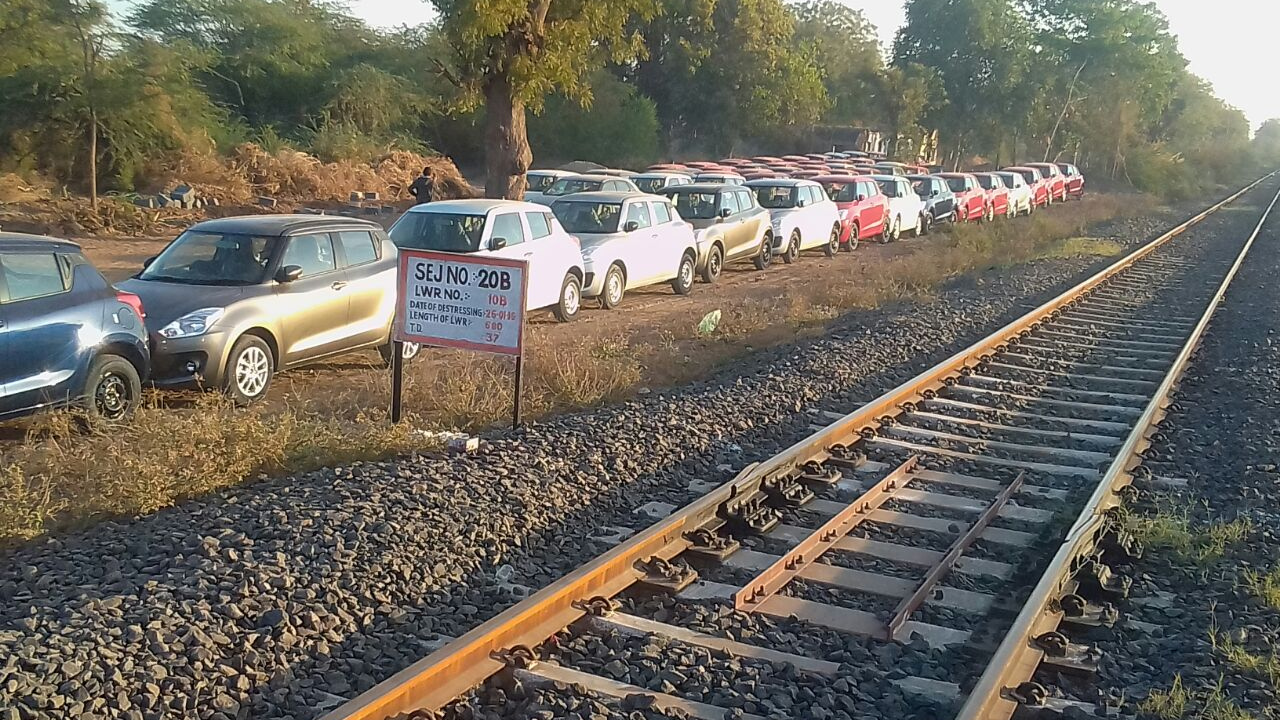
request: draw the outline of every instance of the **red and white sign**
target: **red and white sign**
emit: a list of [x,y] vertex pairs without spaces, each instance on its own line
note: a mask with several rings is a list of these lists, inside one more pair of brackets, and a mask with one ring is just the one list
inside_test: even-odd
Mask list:
[[395,332],[396,340],[438,346],[512,355],[521,355],[527,283],[527,262],[513,259],[400,249],[399,287]]

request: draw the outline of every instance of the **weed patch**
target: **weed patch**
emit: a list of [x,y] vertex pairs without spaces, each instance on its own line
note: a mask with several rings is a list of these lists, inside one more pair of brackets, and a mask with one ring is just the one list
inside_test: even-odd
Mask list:
[[1209,565],[1221,558],[1229,547],[1244,541],[1253,527],[1249,518],[1239,518],[1229,521],[1215,521],[1199,526],[1193,521],[1192,506],[1188,505],[1165,508],[1153,515],[1145,516],[1127,514],[1124,519],[1130,531],[1147,546],[1153,549],[1167,549],[1183,559],[1201,566]]

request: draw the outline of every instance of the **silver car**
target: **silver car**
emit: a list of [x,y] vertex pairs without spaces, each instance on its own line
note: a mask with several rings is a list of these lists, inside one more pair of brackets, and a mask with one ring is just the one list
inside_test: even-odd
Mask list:
[[[253,403],[266,395],[275,372],[363,348],[378,348],[387,362],[392,358],[391,329],[395,308],[398,252],[379,225],[358,219],[318,216],[266,215],[209,220],[192,226],[146,263],[142,272],[117,286],[142,298],[154,363],[153,382],[162,386],[201,386],[222,389],[239,404]],[[407,343],[403,355],[411,358],[419,348]]]

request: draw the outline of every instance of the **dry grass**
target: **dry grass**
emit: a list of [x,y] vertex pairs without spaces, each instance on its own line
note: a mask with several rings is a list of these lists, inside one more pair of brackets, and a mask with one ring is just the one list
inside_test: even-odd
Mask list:
[[1202,567],[1209,565],[1222,558],[1228,548],[1244,541],[1252,529],[1252,522],[1247,518],[1243,517],[1228,521],[1215,521],[1200,523],[1193,521],[1191,504],[1162,508],[1153,515],[1141,516],[1133,514],[1125,514],[1125,523],[1129,530],[1149,548],[1169,550],[1179,557]]
[[1280,610],[1280,565],[1265,573],[1247,569],[1243,574],[1243,583],[1245,587],[1253,597],[1266,606],[1275,610]]
[[[49,530],[83,525],[103,517],[147,513],[190,497],[261,477],[423,449],[422,430],[489,427],[509,420],[512,365],[509,359],[466,353],[432,353],[410,366],[405,387],[408,422],[397,428],[386,422],[384,409],[390,393],[389,373],[372,367],[345,372],[320,393],[306,371],[278,378],[286,390],[299,383],[290,405],[237,410],[214,395],[198,397],[193,407],[174,408],[164,394],[140,411],[132,425],[110,433],[83,435],[67,414],[50,415],[33,424],[28,441],[7,451],[0,482],[0,543],[28,538]],[[696,306],[678,321],[628,334],[568,340],[534,324],[529,329],[524,403],[529,418],[623,400],[643,385],[658,386],[699,379],[735,358],[758,349],[822,333],[829,322],[848,311],[907,300],[928,303],[942,284],[968,272],[1064,253],[1108,254],[1111,249],[1078,241],[1085,226],[1136,206],[1117,206],[1102,198],[1094,198],[1014,223],[962,227],[844,282],[795,285],[773,296],[737,297],[720,304],[720,324],[710,333],[698,329],[709,308]],[[319,193],[323,188],[302,184],[314,162],[287,155],[269,161],[261,151],[249,154],[257,164],[253,182]],[[408,174],[419,158],[398,157],[396,173]]]
[[1153,717],[1162,720],[1179,720],[1184,718],[1192,720],[1254,720],[1254,716],[1239,707],[1226,693],[1222,679],[1216,685],[1205,692],[1193,692],[1185,687],[1180,675],[1176,675],[1169,690],[1153,690],[1146,699],[1138,705],[1139,717]]

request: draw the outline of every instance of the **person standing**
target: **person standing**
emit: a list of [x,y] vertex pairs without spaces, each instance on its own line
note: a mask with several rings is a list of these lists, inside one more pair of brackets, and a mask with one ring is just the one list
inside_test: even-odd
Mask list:
[[409,193],[420,203],[428,203],[433,200],[434,186],[434,182],[430,167],[425,167],[419,177],[414,180],[409,189]]

